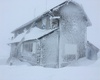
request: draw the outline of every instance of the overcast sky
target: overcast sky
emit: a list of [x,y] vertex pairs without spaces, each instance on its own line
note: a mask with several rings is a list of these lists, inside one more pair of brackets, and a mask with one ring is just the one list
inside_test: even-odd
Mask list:
[[[18,27],[19,27],[25,23],[33,19],[39,15],[40,15],[44,12],[57,5],[65,1],[66,0],[46,0],[48,1],[44,0],[0,0],[0,56],[5,56],[9,54],[10,53],[9,50],[10,49],[7,45],[7,44],[9,41],[10,36],[11,36],[10,32]],[[75,1],[82,5],[92,24],[92,26],[90,27],[88,27],[87,32],[87,39],[95,45],[100,48],[100,8],[99,10],[100,6],[100,0],[73,0]],[[47,2],[47,6],[46,4]]]

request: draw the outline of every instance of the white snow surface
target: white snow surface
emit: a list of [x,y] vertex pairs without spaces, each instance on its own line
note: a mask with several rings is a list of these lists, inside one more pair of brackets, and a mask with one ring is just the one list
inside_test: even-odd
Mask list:
[[[16,65],[13,66],[3,65],[0,66],[0,80],[100,80],[100,67],[99,69],[100,65],[100,51],[98,54],[98,60],[96,61],[89,60],[85,58],[80,59],[76,62],[73,63],[75,64],[71,63],[74,65],[70,65],[68,67],[60,68],[61,69],[50,68],[46,68],[39,66],[30,66],[28,63],[24,62],[23,63],[15,59],[16,61],[15,65],[16,63]],[[76,66],[75,65],[79,67],[74,67],[72,66]],[[1,58],[0,60],[1,62]],[[19,65],[21,66],[18,66]]]
[[0,80],[100,80],[100,71],[99,67],[67,67],[59,69],[56,69],[48,68],[39,67],[35,66],[37,67],[20,66],[16,67],[16,66],[9,67],[11,66],[0,66]]
[[26,34],[27,31],[25,31],[21,34],[20,34],[14,39],[9,43],[20,42],[23,37],[25,38],[24,41],[35,39],[37,39],[47,34],[48,34],[53,31],[57,29],[47,30],[43,29],[45,30],[41,29],[40,29],[36,27],[35,27],[31,29],[30,32]]

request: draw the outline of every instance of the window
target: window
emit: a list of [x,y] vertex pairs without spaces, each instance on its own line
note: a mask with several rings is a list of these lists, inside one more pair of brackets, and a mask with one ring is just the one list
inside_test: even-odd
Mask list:
[[59,18],[61,17],[57,16],[54,16],[56,17],[50,17],[50,22],[51,28],[55,28],[59,26]]
[[59,26],[59,20],[57,19],[53,19],[52,22],[52,28],[55,28]]
[[26,52],[32,52],[33,42],[24,42],[23,45],[23,51]]

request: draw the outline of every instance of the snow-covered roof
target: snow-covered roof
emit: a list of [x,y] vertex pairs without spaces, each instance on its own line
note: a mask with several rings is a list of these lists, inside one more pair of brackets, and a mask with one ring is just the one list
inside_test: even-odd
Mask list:
[[[35,22],[40,19],[47,14],[50,14],[54,12],[52,11],[58,10],[58,9],[66,4],[69,4],[67,3],[71,2],[79,6],[83,9],[84,8],[77,3],[71,0],[66,0],[66,1],[56,6],[45,12],[41,15],[37,17],[34,19],[33,19],[30,21],[19,27],[13,31],[11,32],[13,33],[18,30],[21,29],[23,29],[29,25]],[[91,26],[91,23],[89,19],[86,14],[85,15],[88,19],[88,24],[87,22],[88,26]],[[85,14],[84,10],[83,11]]]
[[31,29],[29,33],[26,34],[27,31],[25,31],[21,34],[18,35],[15,39],[11,40],[10,44],[11,43],[20,42],[23,37],[25,38],[24,41],[30,40],[37,39],[47,34],[49,34],[49,33],[54,31],[58,29],[45,30],[47,29],[42,29],[35,27]]
[[[56,6],[45,12],[41,15],[37,17],[34,19],[33,19],[30,21],[19,27],[13,31],[11,32],[13,33],[18,30],[22,28],[28,27],[26,26],[29,25],[38,20],[39,19],[41,19],[44,15],[52,13],[52,11],[59,9],[61,7],[67,3],[69,3],[69,0],[66,0],[66,1]],[[76,2],[70,1],[74,3]]]

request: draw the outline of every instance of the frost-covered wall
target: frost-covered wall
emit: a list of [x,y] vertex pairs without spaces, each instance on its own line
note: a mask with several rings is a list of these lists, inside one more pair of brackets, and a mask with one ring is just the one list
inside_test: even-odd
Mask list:
[[[86,43],[86,26],[87,28],[86,23],[87,22],[86,15],[85,17],[83,10],[82,12],[82,8],[75,4],[70,2],[67,6],[67,3],[65,6],[61,7],[59,11],[61,16],[60,25],[60,60],[61,62],[59,63],[66,63],[67,66],[67,62],[69,62],[75,59],[77,59],[85,56],[85,53],[86,49],[85,51]],[[69,45],[69,47],[68,48],[65,46]],[[71,51],[72,52],[69,52],[69,48]],[[62,64],[63,67],[65,64]]]
[[12,45],[11,43],[11,49],[10,56],[15,56],[15,50],[17,46],[17,43],[13,43]]
[[20,50],[21,48],[21,52],[18,53],[18,57],[20,60],[29,62],[31,65],[40,65],[39,60],[40,51],[39,48],[39,41],[37,40],[27,40],[29,41],[24,41],[21,45]]
[[59,54],[58,56],[59,51],[58,53],[59,50],[58,49],[59,44],[58,46],[58,31],[54,31],[54,32],[49,34],[41,39],[40,42],[42,51],[41,52],[42,55],[41,58],[42,56],[41,61],[42,65],[46,67],[58,67],[59,64],[58,63]]

